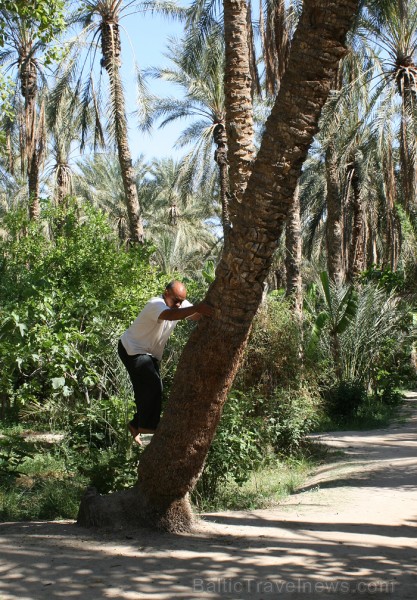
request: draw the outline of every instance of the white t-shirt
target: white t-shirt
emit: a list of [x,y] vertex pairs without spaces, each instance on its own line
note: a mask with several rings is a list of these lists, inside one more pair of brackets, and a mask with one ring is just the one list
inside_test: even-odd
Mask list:
[[[128,355],[143,354],[150,354],[161,361],[164,348],[170,335],[178,321],[163,320],[159,320],[159,315],[165,310],[169,308],[162,297],[153,297],[147,303],[136,319],[121,337],[122,343]],[[182,309],[193,305],[185,299],[181,305]]]

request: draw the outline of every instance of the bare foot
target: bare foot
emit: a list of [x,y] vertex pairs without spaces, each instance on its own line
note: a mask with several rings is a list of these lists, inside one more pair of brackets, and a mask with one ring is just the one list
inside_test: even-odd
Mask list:
[[140,433],[139,429],[135,428],[131,423],[128,423],[127,426],[128,429],[134,439],[134,440],[138,445],[143,446],[142,441],[140,437]]

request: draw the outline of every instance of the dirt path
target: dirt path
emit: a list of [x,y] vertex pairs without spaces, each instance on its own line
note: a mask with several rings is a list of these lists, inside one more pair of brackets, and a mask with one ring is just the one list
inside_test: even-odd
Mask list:
[[248,512],[230,512],[207,515],[193,536],[160,534],[145,530],[134,531],[131,535],[94,533],[79,528],[71,522],[37,523],[8,523],[0,525],[0,600],[28,600],[70,598],[85,600],[114,599],[122,600],[153,599],[160,600],[210,598],[267,600],[272,599],[359,598],[378,597],[415,600],[417,595],[417,392],[407,398],[407,422],[376,431],[326,434],[321,441],[344,451],[343,457],[321,468],[300,492],[288,498],[277,509]]

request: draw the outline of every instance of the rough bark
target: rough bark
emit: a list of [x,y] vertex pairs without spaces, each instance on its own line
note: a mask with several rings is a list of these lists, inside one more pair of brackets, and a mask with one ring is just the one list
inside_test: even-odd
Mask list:
[[172,531],[189,529],[192,525],[192,517],[187,498],[202,470],[226,397],[238,368],[254,316],[261,301],[264,284],[296,187],[309,146],[317,129],[317,123],[339,60],[345,52],[345,36],[357,8],[357,0],[305,0],[303,13],[294,39],[288,67],[275,104],[267,123],[261,146],[242,202],[229,235],[229,240],[216,272],[216,277],[205,299],[216,308],[212,319],[203,318],[191,335],[180,359],[167,408],[150,445],[145,449],[139,466],[138,483],[134,490],[104,498],[91,492],[80,507],[79,524],[111,526],[114,522],[129,522],[130,526],[143,523]]
[[101,27],[101,33],[103,61],[103,65],[109,75],[111,100],[119,162],[122,176],[130,229],[130,238],[133,243],[142,243],[144,238],[143,227],[134,171],[128,139],[127,123],[125,109],[125,102],[122,83],[120,75],[120,56],[121,52],[119,26],[116,20],[103,20]]
[[224,0],[225,58],[225,96],[229,170],[230,191],[232,200],[233,214],[238,209],[237,205],[242,199],[251,170],[254,155],[253,132],[252,82],[247,13],[248,8],[246,0]]
[[37,71],[36,62],[33,56],[32,47],[30,43],[20,48],[18,64],[19,64],[19,77],[22,96],[24,97],[24,111],[23,132],[21,132],[21,143],[23,143],[23,151],[21,152],[23,159],[22,167],[25,165],[28,184],[29,208],[29,215],[31,219],[38,219],[40,215],[39,188],[40,165],[43,155],[44,150],[43,139],[43,131],[39,130],[36,107],[37,91]]
[[263,22],[262,5],[261,8],[261,18],[262,22],[261,29],[262,33],[263,51],[265,66],[265,84],[266,90],[269,95],[273,95],[278,92],[281,79],[285,71],[289,53],[290,43],[285,3],[285,0],[277,0],[276,2],[267,4],[266,9],[266,23],[264,27]]
[[417,184],[416,179],[417,168],[416,157],[416,149],[415,134],[412,132],[411,119],[403,106],[400,133],[400,152],[401,180],[403,203],[405,211],[409,214],[416,213],[417,206],[416,195]]
[[352,282],[353,280],[365,266],[364,262],[363,243],[364,215],[358,173],[358,166],[354,163],[351,178],[351,183],[353,195],[352,203],[353,217],[353,222],[350,243],[348,251],[349,252],[347,279]]
[[302,289],[301,268],[302,250],[300,209],[299,188],[298,184],[294,195],[293,202],[290,206],[285,230],[286,234],[286,293],[287,297],[291,298],[293,303],[295,313],[300,319],[302,314]]
[[392,271],[396,271],[400,252],[400,244],[399,227],[395,213],[396,191],[396,186],[392,148],[389,146],[383,161],[384,190],[385,192],[385,220],[384,243],[384,266],[388,266]]
[[227,154],[228,156],[227,138],[224,124],[220,122],[215,126],[213,133],[213,138],[216,145],[215,160],[219,168],[220,192],[220,197],[222,209],[222,222],[224,241],[226,239],[231,226],[229,208],[229,196],[228,161]]
[[326,182],[327,186],[326,199],[327,214],[326,227],[326,236],[327,266],[330,279],[339,284],[343,281],[344,277],[343,260],[343,250],[344,246],[343,239],[343,222],[342,197],[338,174],[338,168],[334,149],[330,143],[326,153],[325,163],[326,169]]
[[60,206],[64,203],[64,199],[71,193],[72,187],[72,171],[70,166],[65,162],[61,162],[56,165],[56,178],[55,195],[57,204]]

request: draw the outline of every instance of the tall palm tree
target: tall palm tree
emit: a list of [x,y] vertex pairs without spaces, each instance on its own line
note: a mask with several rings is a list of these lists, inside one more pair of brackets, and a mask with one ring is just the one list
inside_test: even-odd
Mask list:
[[285,258],[286,278],[286,294],[292,301],[295,315],[300,319],[302,315],[302,286],[301,271],[302,249],[301,226],[300,210],[299,183],[294,194],[293,201],[289,209],[285,230],[285,242],[286,254]]
[[151,260],[167,274],[177,271],[190,275],[200,272],[206,260],[213,257],[217,241],[211,221],[213,216],[211,208],[204,195],[204,189],[196,190],[190,193],[187,188],[181,185],[181,165],[172,159],[153,160],[143,192],[144,219],[148,236],[157,250]]
[[[107,213],[117,232],[121,243],[126,244],[130,238],[129,219],[125,200],[125,196],[119,161],[116,155],[105,153],[95,153],[77,162],[77,171],[74,175],[74,190],[76,194],[95,206],[99,207]],[[139,194],[149,169],[148,165],[144,161],[142,156],[133,165],[135,181]]]
[[[149,70],[150,75],[177,85],[185,94],[184,99],[169,98],[156,100],[152,112],[152,121],[162,117],[161,127],[179,119],[192,118],[191,122],[180,136],[177,145],[181,147],[194,143],[194,147],[183,161],[182,170],[188,179],[195,181],[198,170],[201,182],[207,181],[210,168],[207,160],[215,145],[214,159],[218,166],[223,233],[225,238],[230,227],[230,219],[228,203],[229,191],[224,92],[224,42],[220,28],[216,26],[206,37],[204,47],[196,46],[192,51],[189,40],[183,45],[176,40],[169,41],[167,54],[174,67],[156,68]],[[190,61],[190,52],[193,57]]]
[[417,209],[417,145],[416,141],[417,125],[417,64],[416,60],[417,40],[417,3],[413,0],[394,0],[389,2],[381,0],[368,1],[368,10],[364,25],[374,38],[380,50],[378,58],[377,68],[381,76],[380,93],[394,100],[396,95],[400,97],[401,103],[399,113],[399,137],[401,176],[401,193],[403,206],[407,212],[415,213]]
[[42,64],[41,56],[46,47],[45,41],[40,37],[36,21],[26,18],[22,18],[16,13],[1,9],[1,16],[6,29],[5,46],[1,53],[0,60],[2,64],[7,64],[9,68],[15,69],[21,94],[24,100],[23,113],[17,116],[19,125],[20,139],[21,166],[22,172],[26,174],[28,184],[29,206],[30,218],[37,219],[40,214],[39,194],[40,186],[40,174],[45,152],[46,140],[44,103],[42,101],[38,106],[39,90],[43,76],[41,69]]
[[[49,134],[49,152],[51,165],[49,171],[53,179],[51,186],[55,200],[58,205],[62,205],[66,197],[73,192],[74,165],[72,165],[72,156],[78,140],[81,127],[81,105],[77,98],[74,98],[70,91],[57,104],[53,101],[48,103],[48,107],[46,113],[46,118]],[[94,113],[89,116],[84,114],[83,119],[94,123]],[[54,97],[54,90],[51,91],[50,97]],[[102,135],[100,141],[104,143]]]
[[[64,91],[71,81],[75,81],[74,89],[76,94],[81,94],[86,106],[90,103],[95,108],[97,128],[100,129],[101,89],[94,84],[94,64],[98,56],[98,44],[101,52],[100,65],[107,72],[109,85],[110,109],[110,131],[116,144],[122,179],[129,222],[130,238],[132,243],[143,242],[144,236],[143,227],[131,153],[128,140],[128,129],[124,93],[120,71],[122,56],[120,28],[120,18],[140,8],[169,13],[179,12],[174,2],[144,2],[138,3],[126,0],[85,0],[76,16],[76,21],[82,24],[83,29],[70,46],[69,55],[62,73],[56,96],[59,103],[59,90]],[[87,47],[87,59],[84,53],[80,53],[80,44]],[[84,79],[84,69],[88,61],[91,67]],[[79,74],[75,73],[79,67]]]

